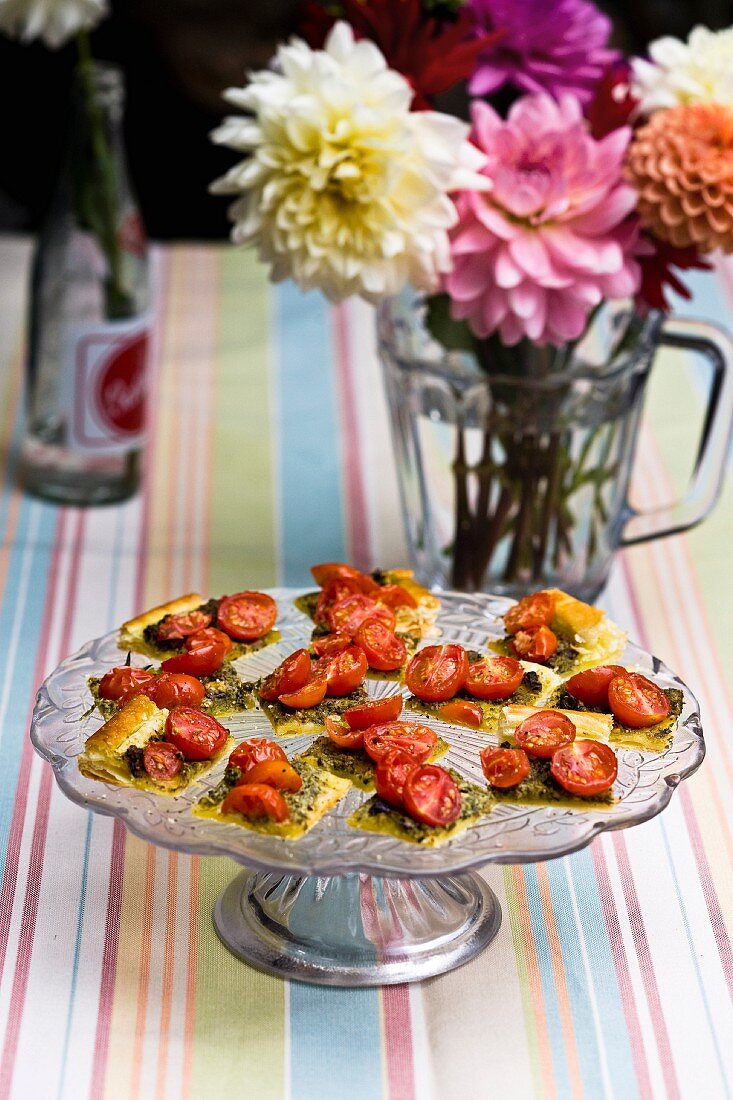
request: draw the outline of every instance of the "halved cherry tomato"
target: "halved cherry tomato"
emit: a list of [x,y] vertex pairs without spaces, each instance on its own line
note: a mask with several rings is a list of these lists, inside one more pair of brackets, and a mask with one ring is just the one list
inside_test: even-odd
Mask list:
[[405,677],[407,686],[413,695],[425,701],[434,702],[446,701],[454,696],[465,684],[469,669],[468,657],[464,648],[459,644],[430,645],[416,653],[407,666]]
[[618,768],[617,759],[612,749],[605,744],[588,739],[580,739],[555,752],[551,764],[551,772],[556,781],[566,790],[573,795],[590,797],[604,792],[612,786],[616,778]]
[[621,724],[633,728],[642,728],[654,725],[664,720],[670,713],[670,703],[661,689],[646,677],[638,673],[626,673],[623,675],[612,679],[608,689],[608,699],[611,711]]
[[523,750],[491,746],[481,749],[480,756],[482,769],[485,776],[490,785],[499,789],[506,789],[519,785],[529,774],[531,768],[528,756]]
[[234,749],[229,758],[229,766],[239,768],[245,774],[257,764],[268,760],[287,761],[287,757],[282,747],[272,740],[260,737],[256,737],[242,742]]
[[522,631],[533,632],[543,626],[550,627],[555,609],[555,599],[549,592],[541,591],[526,596],[519,600],[504,616],[504,622],[507,633],[512,634]]
[[401,694],[395,694],[381,699],[372,700],[351,707],[344,712],[343,716],[349,727],[355,730],[363,730],[372,725],[389,723],[397,719],[402,710],[403,704],[403,698]]
[[156,677],[154,673],[148,670],[129,666],[121,666],[112,669],[105,673],[100,680],[98,689],[101,697],[108,700],[118,700],[122,703],[127,701],[134,695],[142,693],[144,688]]
[[483,711],[479,704],[463,699],[454,699],[441,705],[438,712],[441,719],[450,722],[456,722],[478,728],[483,720]]
[[223,813],[239,813],[247,819],[272,819],[279,823],[286,821],[289,817],[288,807],[281,793],[273,788],[262,783],[237,785],[231,790],[224,800],[221,807]]
[[212,716],[189,706],[175,706],[168,715],[165,728],[167,737],[183,754],[187,760],[199,761],[211,759],[224,745],[228,738],[228,731]]
[[408,774],[403,789],[403,802],[406,812],[416,820],[434,827],[448,825],[460,816],[461,808],[461,796],[459,788],[448,772],[437,766],[428,764],[420,767]]
[[355,642],[363,649],[370,668],[380,671],[390,671],[400,668],[406,660],[407,652],[404,642],[378,618],[373,616],[366,619],[359,627],[355,635]]
[[358,586],[357,590],[369,595],[380,587],[370,576],[344,563],[321,563],[311,567],[311,572],[317,584],[322,588],[334,578],[353,580]]
[[168,709],[181,705],[198,706],[205,696],[205,687],[199,680],[189,674],[179,673],[162,672],[144,687],[144,692],[158,707]]
[[312,678],[304,686],[296,691],[282,694],[278,698],[283,705],[292,709],[304,709],[316,706],[325,699],[327,688],[327,681],[325,676],[317,676]]
[[334,633],[318,638],[314,638],[311,643],[314,651],[318,657],[331,657],[343,651],[353,644],[351,638],[348,634]]
[[333,607],[349,596],[363,594],[358,582],[354,578],[337,576],[330,579],[324,586],[318,598],[314,615],[315,623],[328,626],[330,612]]
[[533,714],[522,722],[514,732],[515,739],[521,748],[532,757],[551,758],[555,751],[569,744],[575,739],[576,731],[574,724],[568,717],[552,710],[543,710]]
[[302,778],[291,764],[287,761],[270,759],[255,764],[246,774],[244,781],[249,784],[257,784],[262,783],[277,789],[296,793],[302,786]]
[[212,620],[212,615],[199,609],[183,614],[175,614],[167,616],[157,625],[156,631],[157,637],[161,640],[175,640],[182,639],[196,632],[209,626]]
[[162,668],[166,671],[176,673],[186,673],[199,677],[212,675],[220,669],[226,655],[232,647],[232,641],[226,634],[216,628],[208,627],[188,636],[184,641],[186,652],[169,658],[162,663]]
[[519,631],[512,638],[511,647],[518,656],[528,661],[541,664],[548,660],[557,650],[557,638],[553,631],[544,625],[532,632]]
[[393,611],[389,608],[379,604],[372,598],[362,594],[354,594],[343,599],[333,605],[328,614],[328,625],[331,631],[346,633],[353,637],[359,627],[367,618],[374,617],[381,619],[390,629],[394,629],[396,620]]
[[570,694],[586,706],[597,706],[609,708],[608,691],[612,679],[626,674],[626,670],[617,665],[603,665],[583,671],[566,680],[565,687]]
[[280,695],[300,690],[312,676],[312,665],[310,656],[306,650],[301,648],[288,656],[264,681],[260,687],[258,693],[259,697],[266,701],[275,701]]
[[183,765],[183,758],[181,752],[171,743],[164,741],[149,741],[143,751],[143,766],[148,775],[154,780],[163,781],[173,778],[180,773]]
[[378,602],[394,609],[401,607],[406,607],[413,609],[417,607],[417,602],[410,592],[398,584],[388,584],[379,587],[377,592],[373,593],[374,597]]
[[352,729],[338,718],[329,715],[325,720],[325,726],[328,737],[339,748],[354,750],[362,748],[364,743],[364,733],[362,729]]
[[349,694],[362,684],[368,668],[367,659],[363,650],[357,645],[353,645],[330,659],[330,665],[326,675],[327,685],[326,694],[333,697],[341,697]]
[[408,775],[421,766],[415,757],[398,749],[392,749],[376,764],[374,778],[376,791],[380,798],[392,805],[401,807],[403,803],[404,786]]
[[217,620],[219,627],[236,640],[251,641],[257,640],[271,630],[277,620],[277,606],[274,599],[265,593],[246,591],[230,596],[223,597],[218,605]]
[[470,665],[465,686],[465,691],[478,698],[490,701],[504,700],[510,697],[520,685],[525,671],[517,659],[511,657],[497,656],[483,658]]
[[371,758],[377,762],[385,756],[391,749],[398,748],[412,756],[421,763],[428,759],[437,744],[437,736],[431,728],[414,722],[396,721],[370,727],[364,731],[364,749]]

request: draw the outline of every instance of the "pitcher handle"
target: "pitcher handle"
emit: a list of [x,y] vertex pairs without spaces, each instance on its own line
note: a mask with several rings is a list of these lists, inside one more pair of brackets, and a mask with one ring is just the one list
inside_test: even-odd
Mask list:
[[670,318],[663,321],[658,344],[691,350],[700,354],[711,364],[713,375],[698,452],[688,489],[678,501],[663,507],[647,510],[635,510],[627,501],[626,508],[628,517],[619,544],[626,546],[685,531],[702,521],[710,512],[721,491],[733,423],[733,340],[724,330],[706,322],[681,318]]

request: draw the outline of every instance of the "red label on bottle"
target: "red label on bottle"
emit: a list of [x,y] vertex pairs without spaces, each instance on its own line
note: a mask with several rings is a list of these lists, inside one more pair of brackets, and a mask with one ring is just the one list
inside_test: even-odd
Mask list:
[[92,326],[78,326],[68,332],[67,355],[70,366],[61,396],[65,409],[68,432],[68,445],[74,449],[90,453],[117,453],[139,446],[144,432],[149,342],[149,331],[146,321],[137,319]]

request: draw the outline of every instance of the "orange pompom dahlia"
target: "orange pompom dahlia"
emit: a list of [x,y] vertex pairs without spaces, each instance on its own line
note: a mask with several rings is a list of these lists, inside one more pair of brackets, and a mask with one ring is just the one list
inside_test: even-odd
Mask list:
[[656,112],[648,123],[638,130],[629,148],[627,159],[627,177],[639,193],[637,209],[642,222],[653,234],[677,247],[695,246],[702,252],[709,252],[717,248],[733,253],[733,109],[719,104],[695,104],[678,106]]

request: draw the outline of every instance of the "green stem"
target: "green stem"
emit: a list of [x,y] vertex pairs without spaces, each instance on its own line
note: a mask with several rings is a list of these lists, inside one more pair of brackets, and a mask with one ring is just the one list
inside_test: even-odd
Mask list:
[[540,580],[548,545],[551,525],[555,511],[561,484],[564,456],[561,450],[561,437],[559,433],[552,433],[546,454],[548,464],[546,489],[541,514],[539,539],[535,552],[533,566],[533,580]]

